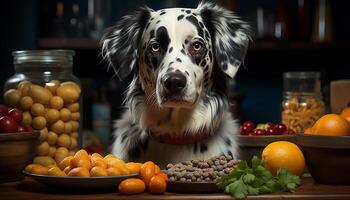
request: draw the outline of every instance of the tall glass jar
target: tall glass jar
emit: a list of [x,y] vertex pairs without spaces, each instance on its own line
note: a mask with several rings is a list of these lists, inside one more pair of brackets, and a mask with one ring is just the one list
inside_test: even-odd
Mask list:
[[295,132],[302,133],[307,129],[312,127],[315,122],[325,113],[325,107],[320,89],[320,72],[287,72],[283,74],[284,86],[284,90],[282,104],[282,112],[281,116],[282,122],[290,129],[294,130]]
[[6,81],[3,92],[5,104],[11,107],[19,108],[23,113],[23,118],[22,123],[31,126],[35,130],[40,131],[40,140],[36,149],[36,159],[45,161],[50,163],[54,161],[59,162],[66,157],[74,154],[81,142],[80,125],[82,121],[81,115],[82,105],[81,83],[77,77],[72,74],[72,68],[74,51],[68,50],[31,50],[27,51],[16,51],[11,54],[15,57],[13,61],[15,70],[15,74]]

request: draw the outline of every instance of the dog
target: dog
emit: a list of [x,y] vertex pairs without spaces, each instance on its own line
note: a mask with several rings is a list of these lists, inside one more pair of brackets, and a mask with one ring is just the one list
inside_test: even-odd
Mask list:
[[147,7],[143,7],[132,14],[125,16],[114,26],[109,28],[101,39],[102,55],[121,80],[133,73],[133,78],[126,92],[125,111],[120,120],[116,121],[114,134],[115,140],[111,151],[125,161],[138,161],[143,162],[149,160],[156,162],[161,166],[168,164],[196,159],[207,159],[213,156],[222,155],[229,155],[237,159],[237,143],[234,135],[239,133],[239,128],[228,109],[228,80],[234,77],[245,57],[250,39],[249,35],[250,29],[248,24],[240,19],[235,14],[212,2],[200,2],[196,9],[180,8],[172,8],[155,11]]

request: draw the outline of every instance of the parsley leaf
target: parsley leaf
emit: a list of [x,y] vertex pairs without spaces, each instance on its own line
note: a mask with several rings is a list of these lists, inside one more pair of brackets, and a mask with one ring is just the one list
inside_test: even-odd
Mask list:
[[264,167],[264,162],[255,156],[251,160],[252,166],[251,168],[246,161],[240,161],[237,165],[228,175],[220,177],[217,181],[218,187],[223,190],[227,193],[238,199],[246,198],[249,195],[255,195],[267,193],[285,192],[294,192],[296,187],[300,184],[300,178],[290,172],[286,169],[278,169],[276,177],[272,176],[270,172]]

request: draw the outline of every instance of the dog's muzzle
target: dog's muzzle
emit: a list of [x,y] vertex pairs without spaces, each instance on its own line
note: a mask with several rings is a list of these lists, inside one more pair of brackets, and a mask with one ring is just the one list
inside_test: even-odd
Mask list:
[[163,80],[163,85],[165,92],[166,96],[171,99],[172,97],[177,96],[182,96],[186,87],[187,81],[186,76],[184,75],[180,72],[171,72],[166,75],[164,81]]

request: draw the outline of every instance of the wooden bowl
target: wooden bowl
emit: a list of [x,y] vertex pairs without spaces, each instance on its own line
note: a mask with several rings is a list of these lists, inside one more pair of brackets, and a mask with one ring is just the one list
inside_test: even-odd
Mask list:
[[303,152],[309,172],[317,183],[325,184],[340,185],[350,185],[350,136],[326,136],[316,135],[298,134],[297,141]]
[[238,149],[238,159],[242,160],[246,160],[250,161],[255,155],[261,158],[261,155],[264,148],[269,144],[276,141],[287,141],[291,142],[296,143],[297,137],[296,135],[283,135],[263,136],[253,136],[241,135],[237,135]]
[[36,132],[8,133],[1,133],[0,136],[0,183],[5,182],[15,181],[23,179],[24,176],[22,172],[26,165],[32,162],[33,157],[35,153],[35,147],[37,143],[40,133],[35,131]]

